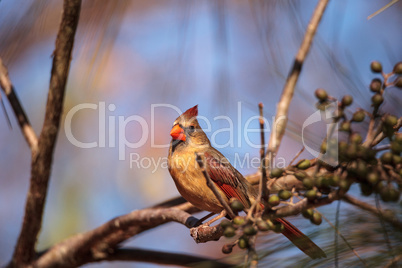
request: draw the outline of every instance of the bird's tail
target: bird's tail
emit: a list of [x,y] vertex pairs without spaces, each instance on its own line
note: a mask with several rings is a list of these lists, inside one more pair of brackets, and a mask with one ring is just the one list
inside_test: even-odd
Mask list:
[[285,230],[281,233],[285,236],[296,246],[307,255],[313,259],[323,258],[327,257],[323,250],[319,247],[296,227],[286,220],[281,218],[277,218],[276,221],[283,224]]

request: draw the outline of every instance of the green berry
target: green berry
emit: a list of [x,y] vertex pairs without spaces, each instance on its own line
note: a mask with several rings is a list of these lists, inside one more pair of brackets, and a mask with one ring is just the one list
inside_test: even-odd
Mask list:
[[304,179],[303,180],[303,184],[306,189],[311,189],[314,185],[314,183],[312,179],[308,177]]
[[311,189],[311,190],[306,191],[304,195],[305,195],[306,198],[310,201],[314,201],[316,199],[317,195],[317,191],[315,189]]
[[373,106],[376,107],[380,106],[383,103],[384,99],[382,95],[378,93],[372,96],[374,97],[371,98]]
[[391,146],[391,150],[394,154],[399,155],[402,151],[402,144],[396,141],[392,141],[390,145]]
[[284,171],[282,168],[273,168],[271,171],[271,177],[273,178],[277,178],[281,177]]
[[396,133],[395,136],[395,141],[401,144],[402,144],[402,133]]
[[398,155],[395,155],[394,153],[393,158],[393,162],[394,166],[398,165],[398,164],[402,163],[402,157]]
[[274,206],[275,206],[279,205],[280,201],[279,197],[277,196],[279,195],[271,195],[268,200],[269,205]]
[[346,107],[351,105],[353,101],[353,97],[349,95],[346,95],[343,97],[341,102],[343,107]]
[[248,248],[249,246],[248,238],[244,236],[243,236],[239,238],[238,244],[239,248],[244,249]]
[[323,176],[321,176],[317,178],[315,182],[315,185],[320,188],[323,187],[325,188],[329,186],[329,182],[327,178]]
[[340,153],[342,154],[346,153],[346,152],[348,148],[348,143],[344,141],[340,141],[338,144],[338,148]]
[[356,159],[357,155],[357,145],[353,143],[347,146],[349,147],[347,148],[345,153],[347,157],[348,158],[352,160]]
[[270,230],[274,230],[275,226],[273,222],[272,221],[268,219],[267,221],[266,219],[266,222]]
[[345,121],[341,123],[341,125],[340,130],[344,132],[349,132],[353,129],[350,128],[350,123],[349,121]]
[[319,101],[323,101],[327,100],[328,96],[327,92],[323,89],[319,88],[321,89],[317,89],[315,92],[315,95]]
[[314,210],[310,208],[309,209],[303,210],[302,213],[303,217],[307,218],[308,219],[312,218],[313,214],[314,214]]
[[356,170],[356,174],[361,178],[365,178],[367,174],[367,164],[362,160],[358,159],[357,162]]
[[339,185],[339,187],[342,191],[347,192],[349,189],[351,185],[347,180],[343,179],[344,180],[340,180]]
[[230,226],[232,226],[232,222],[226,219],[223,219],[220,223],[221,227],[225,229]]
[[245,222],[245,218],[241,216],[237,216],[233,219],[233,223],[239,226],[243,225]]
[[331,176],[328,181],[329,181],[329,185],[335,187],[339,185],[340,178],[339,176],[335,174],[336,175]]
[[372,61],[370,67],[372,72],[377,73],[381,73],[382,71],[382,67],[381,63],[377,61]]
[[384,124],[386,124],[388,126],[393,127],[397,124],[398,120],[398,118],[396,116],[392,115],[387,115],[384,120]]
[[244,209],[244,205],[237,199],[233,198],[230,202],[230,206],[233,211],[236,212],[242,211]]
[[320,213],[316,212],[314,212],[313,215],[310,220],[313,224],[318,225],[320,225],[322,222],[322,217]]
[[276,233],[282,233],[284,230],[285,229],[283,224],[278,222],[274,223],[274,226],[273,231]]
[[235,232],[236,232],[235,228],[231,226],[229,226],[226,228],[225,229],[223,233],[224,236],[228,238],[235,236]]
[[390,152],[386,152],[381,156],[381,160],[383,164],[392,164],[393,158],[393,154]]
[[301,171],[296,171],[294,174],[295,177],[299,180],[303,180],[307,175],[305,172]]
[[322,153],[325,153],[327,150],[327,143],[325,141],[321,144],[320,148],[320,152]]
[[270,229],[268,223],[265,221],[260,219],[258,220],[257,220],[256,224],[259,231],[268,231]]
[[282,200],[288,200],[292,195],[293,194],[289,191],[285,190],[280,190],[278,193],[279,198]]
[[362,138],[360,134],[358,133],[353,133],[350,137],[350,142],[355,144],[359,144],[362,143]]
[[365,118],[365,112],[361,110],[358,111],[353,114],[352,120],[355,122],[362,122]]
[[304,170],[310,167],[311,166],[310,161],[311,160],[305,159],[303,160],[302,160],[297,164],[297,168],[302,169],[300,170]]
[[372,185],[376,185],[378,183],[379,179],[379,177],[377,173],[375,172],[370,172],[367,176],[367,181]]
[[255,235],[255,233],[256,235],[258,231],[257,230],[253,225],[249,225],[245,226],[243,230],[244,232],[244,234],[251,236]]

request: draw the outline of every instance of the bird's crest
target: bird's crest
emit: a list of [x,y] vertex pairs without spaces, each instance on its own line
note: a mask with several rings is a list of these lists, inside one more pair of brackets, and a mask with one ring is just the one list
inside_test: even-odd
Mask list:
[[185,112],[184,111],[183,116],[187,117],[185,118],[190,118],[197,117],[198,115],[198,105],[195,105],[195,106],[189,109]]

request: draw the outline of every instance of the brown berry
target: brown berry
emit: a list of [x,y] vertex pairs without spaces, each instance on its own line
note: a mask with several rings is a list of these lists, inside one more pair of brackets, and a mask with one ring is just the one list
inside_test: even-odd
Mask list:
[[394,65],[394,69],[393,70],[394,74],[402,74],[402,62],[399,62]]
[[370,84],[370,90],[373,92],[380,92],[381,90],[382,83],[380,79],[376,78],[372,80]]
[[382,71],[382,67],[381,63],[377,61],[372,61],[370,67],[372,72],[377,73],[381,73]]

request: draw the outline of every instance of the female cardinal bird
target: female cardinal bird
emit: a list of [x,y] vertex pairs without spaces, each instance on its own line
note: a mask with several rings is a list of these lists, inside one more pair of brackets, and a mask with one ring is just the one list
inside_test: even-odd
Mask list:
[[[196,160],[196,154],[203,155],[206,170],[208,174],[217,187],[219,192],[227,201],[231,198],[237,198],[247,210],[255,200],[257,196],[257,192],[254,188],[229,162],[219,151],[212,147],[208,138],[201,128],[197,120],[198,110],[197,105],[189,109],[175,120],[170,134],[172,138],[170,145],[168,159],[169,171],[175,183],[178,190],[183,197],[199,209],[216,213],[221,213],[224,209],[212,191],[207,185],[206,180]],[[280,218],[275,221],[282,223],[284,227],[283,234],[307,255],[314,259],[327,256],[320,248],[298,229],[286,220]]]

